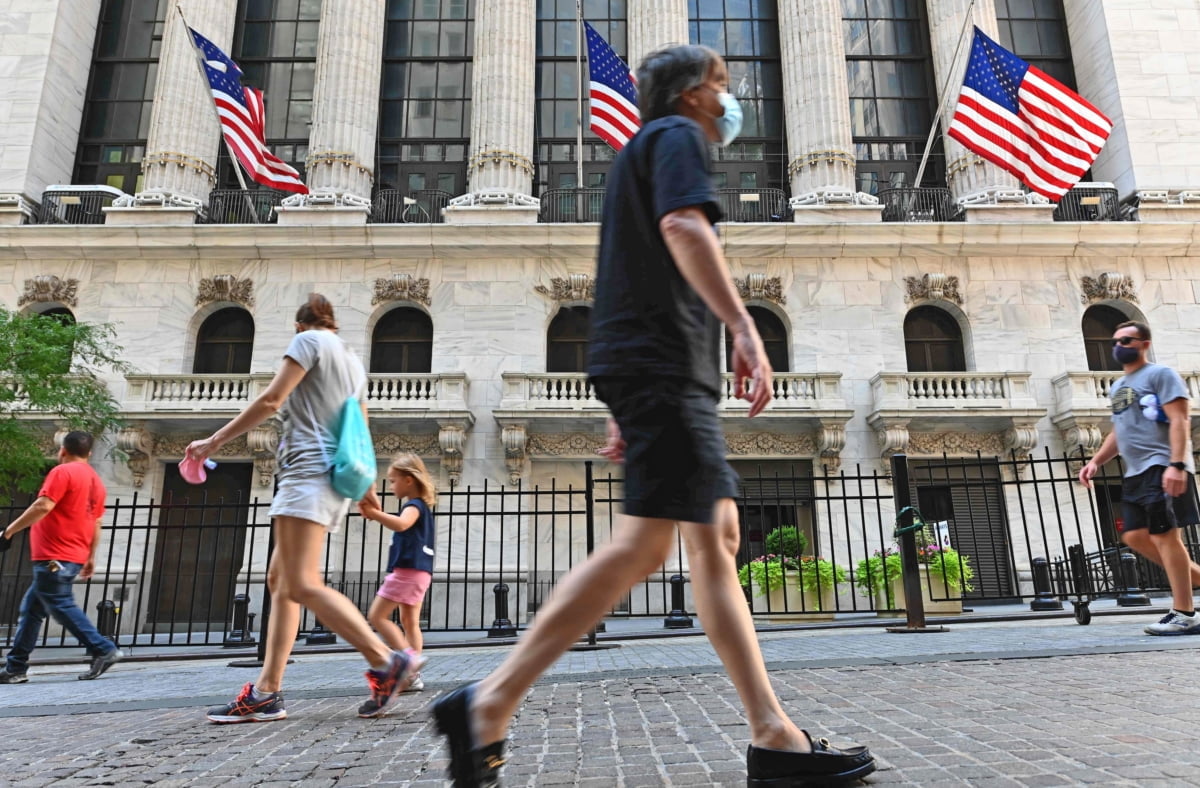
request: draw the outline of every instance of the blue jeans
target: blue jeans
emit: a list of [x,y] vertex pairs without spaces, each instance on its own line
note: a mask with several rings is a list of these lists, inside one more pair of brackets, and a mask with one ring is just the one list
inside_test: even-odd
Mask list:
[[87,650],[92,657],[108,654],[117,649],[114,644],[102,636],[76,603],[71,586],[83,565],[59,560],[60,570],[52,573],[46,562],[34,562],[33,567],[33,582],[21,601],[19,623],[10,652],[7,657],[6,671],[13,674],[27,673],[29,655],[36,646],[47,614],[69,631]]

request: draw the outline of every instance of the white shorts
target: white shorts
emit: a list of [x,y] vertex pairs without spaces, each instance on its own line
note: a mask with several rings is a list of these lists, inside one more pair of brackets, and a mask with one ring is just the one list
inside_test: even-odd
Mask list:
[[328,473],[317,476],[290,476],[280,479],[268,515],[293,517],[321,524],[332,534],[338,531],[347,514],[351,501],[334,491]]

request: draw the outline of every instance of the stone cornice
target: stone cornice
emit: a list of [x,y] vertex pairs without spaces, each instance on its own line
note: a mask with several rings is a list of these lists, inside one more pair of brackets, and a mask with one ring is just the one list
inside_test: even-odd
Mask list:
[[[471,225],[429,225],[303,226],[202,226],[176,227],[40,226],[0,227],[0,246],[9,260],[82,259],[211,259],[216,258],[287,259],[493,259],[497,257],[594,257],[598,238],[598,224]],[[1200,257],[1200,224],[1121,222],[1047,224],[897,223],[824,225],[760,224],[725,224],[720,231],[725,252],[733,258],[940,257],[1088,256],[1105,257],[1133,256]]]

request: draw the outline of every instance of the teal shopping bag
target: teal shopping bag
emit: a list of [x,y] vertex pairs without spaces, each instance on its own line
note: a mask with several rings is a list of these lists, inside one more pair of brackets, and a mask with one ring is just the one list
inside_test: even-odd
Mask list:
[[333,458],[331,473],[332,486],[338,494],[356,501],[362,499],[376,478],[376,460],[372,440],[357,397],[348,397],[343,405],[339,420],[337,448]]

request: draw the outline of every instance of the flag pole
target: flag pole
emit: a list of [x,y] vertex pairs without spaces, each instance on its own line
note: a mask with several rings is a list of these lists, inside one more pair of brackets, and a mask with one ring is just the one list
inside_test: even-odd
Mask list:
[[[249,212],[255,223],[260,224],[260,220],[248,193],[248,189],[241,170],[241,164],[231,147],[223,132],[220,115],[210,94],[207,102],[211,108],[224,144],[232,161],[233,167]],[[187,21],[180,4],[177,3],[175,7],[185,27],[184,33],[194,54],[197,67],[204,85],[209,85],[202,53],[197,46],[191,34],[191,28]]]
[[964,14],[965,18],[945,81],[942,87],[941,100],[930,130],[916,177],[914,187],[920,187],[933,142],[935,138],[939,122],[946,110],[950,96],[949,90],[951,85],[955,84],[955,75],[958,70],[959,57],[968,28],[971,27],[971,12],[977,0],[971,0]]
[[[575,158],[576,166],[577,190],[581,190],[584,186],[583,179],[583,164],[582,160],[583,148],[583,89],[582,50],[586,43],[586,33],[583,26],[582,9],[582,0],[576,0],[577,30],[578,41],[576,49],[577,83],[577,133]],[[582,191],[577,191],[577,209],[582,206]]]

